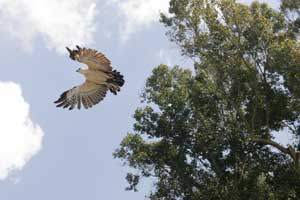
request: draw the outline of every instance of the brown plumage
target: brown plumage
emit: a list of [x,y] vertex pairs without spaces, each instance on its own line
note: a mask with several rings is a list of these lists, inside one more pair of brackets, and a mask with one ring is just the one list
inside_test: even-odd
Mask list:
[[83,107],[86,109],[91,108],[92,106],[97,104],[105,98],[108,89],[109,91],[116,95],[125,82],[122,75],[117,71],[112,69],[111,62],[105,56],[105,55],[95,50],[83,48],[76,46],[78,49],[72,50],[67,47],[66,48],[70,54],[69,57],[73,60],[86,64],[88,68],[84,69],[81,68],[76,71],[85,76],[86,80],[83,84],[73,87],[73,88],[62,93],[57,101],[54,102],[57,107],[67,108],[71,110],[75,108],[81,109],[79,108]]

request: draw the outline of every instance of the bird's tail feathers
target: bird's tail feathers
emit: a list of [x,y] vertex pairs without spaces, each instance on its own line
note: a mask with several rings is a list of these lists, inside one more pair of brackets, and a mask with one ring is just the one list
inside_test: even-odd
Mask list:
[[109,88],[110,92],[111,92],[116,95],[118,91],[119,92],[120,91],[120,87],[122,87],[123,86],[125,82],[123,76],[124,75],[119,74],[121,73],[115,70],[113,70],[112,73],[113,77],[111,81],[111,85],[110,83]]

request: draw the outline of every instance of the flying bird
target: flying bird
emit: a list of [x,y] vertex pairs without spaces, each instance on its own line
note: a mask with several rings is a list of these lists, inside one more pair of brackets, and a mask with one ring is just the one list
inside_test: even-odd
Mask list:
[[66,91],[61,94],[58,100],[54,102],[57,107],[68,108],[70,111],[76,107],[80,110],[83,106],[86,110],[97,104],[104,99],[108,90],[115,95],[119,92],[124,83],[123,75],[122,75],[117,71],[112,69],[111,63],[109,59],[107,59],[105,55],[93,49],[82,48],[78,46],[76,46],[77,49],[72,50],[67,47],[66,48],[69,53],[69,57],[73,60],[86,64],[87,66],[78,69],[75,71],[85,76],[85,82]]

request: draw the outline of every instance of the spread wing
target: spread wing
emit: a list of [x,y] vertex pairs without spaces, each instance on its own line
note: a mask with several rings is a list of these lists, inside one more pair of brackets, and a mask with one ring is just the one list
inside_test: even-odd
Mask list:
[[76,105],[79,110],[82,106],[86,109],[90,108],[94,105],[98,104],[106,95],[107,90],[108,90],[106,85],[98,85],[89,81],[87,81],[81,85],[74,87],[73,88],[62,93],[57,101],[55,101],[57,107],[69,108],[69,110],[75,109]]
[[77,48],[77,50],[72,50],[67,47],[66,48],[70,54],[70,58],[74,60],[76,60],[82,63],[85,63],[89,68],[89,69],[105,71],[105,72],[109,72],[112,71],[111,63],[109,59],[103,54],[93,49],[82,48],[78,46],[76,46]]

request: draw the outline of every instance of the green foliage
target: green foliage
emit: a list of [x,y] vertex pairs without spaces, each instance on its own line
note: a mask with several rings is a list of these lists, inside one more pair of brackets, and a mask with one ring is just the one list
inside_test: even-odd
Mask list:
[[[128,174],[127,179],[130,185],[128,189],[136,190],[140,176],[156,178],[155,188],[148,199],[187,199],[191,200],[212,199],[296,199],[300,197],[300,144],[300,46],[298,32],[291,29],[291,22],[287,15],[287,6],[280,12],[273,10],[266,5],[255,2],[250,6],[239,4],[232,0],[170,0],[170,9],[171,17],[161,15],[161,20],[169,30],[168,34],[171,40],[177,43],[183,55],[194,60],[194,71],[183,69],[177,66],[171,68],[165,65],[161,65],[154,69],[147,81],[142,100],[146,106],[136,109],[135,116],[134,133],[128,134],[114,154],[116,158],[122,159],[124,163],[137,170],[138,175]],[[285,147],[273,141],[274,134],[282,134],[282,130],[288,130],[294,137],[291,146]],[[300,9],[292,7],[289,9]]]

